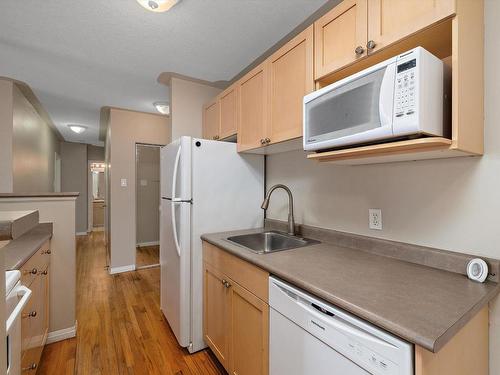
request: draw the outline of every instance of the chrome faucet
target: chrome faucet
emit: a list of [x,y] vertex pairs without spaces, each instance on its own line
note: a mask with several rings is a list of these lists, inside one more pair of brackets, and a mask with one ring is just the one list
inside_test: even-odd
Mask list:
[[293,198],[291,190],[286,186],[282,184],[276,184],[269,189],[261,206],[262,210],[267,210],[272,192],[278,188],[282,188],[287,192],[288,196],[288,203],[289,207],[288,216],[288,234],[295,235],[295,226],[293,210]]

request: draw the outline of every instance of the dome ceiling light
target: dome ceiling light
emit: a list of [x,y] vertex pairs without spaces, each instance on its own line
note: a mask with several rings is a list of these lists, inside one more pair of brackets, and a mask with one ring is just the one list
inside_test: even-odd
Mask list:
[[158,112],[165,115],[170,115],[170,107],[168,102],[155,102],[153,105]]
[[80,134],[87,130],[87,127],[82,125],[68,125],[69,128],[74,132],[78,134]]
[[137,0],[137,1],[141,6],[150,11],[159,13],[168,11],[170,9],[179,2],[181,1],[179,0]]

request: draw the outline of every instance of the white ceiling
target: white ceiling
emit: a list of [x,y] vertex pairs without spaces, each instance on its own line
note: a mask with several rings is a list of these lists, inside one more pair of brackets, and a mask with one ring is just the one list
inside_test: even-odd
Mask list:
[[[155,81],[161,72],[173,72],[209,81],[230,80],[250,63],[292,30],[324,4],[327,0],[184,0],[167,13],[156,14],[146,11],[134,0],[43,0],[4,1],[0,2],[0,75],[23,81],[31,87],[66,140],[71,141],[98,144],[99,111],[102,106],[114,106],[154,113],[152,105],[155,101],[168,100],[168,89]],[[90,129],[81,135],[73,134],[66,126],[71,123],[86,125]]]

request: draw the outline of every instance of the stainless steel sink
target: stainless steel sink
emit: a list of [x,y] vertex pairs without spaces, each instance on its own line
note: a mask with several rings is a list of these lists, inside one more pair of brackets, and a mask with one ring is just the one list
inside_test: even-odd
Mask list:
[[228,237],[227,240],[246,248],[256,253],[261,254],[293,249],[320,243],[319,241],[299,237],[276,231],[268,231],[264,232]]

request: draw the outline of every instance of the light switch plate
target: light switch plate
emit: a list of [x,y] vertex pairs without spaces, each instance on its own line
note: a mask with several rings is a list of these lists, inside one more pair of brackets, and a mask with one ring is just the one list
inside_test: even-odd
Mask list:
[[369,209],[369,228],[372,229],[377,230],[381,230],[383,229],[382,222],[382,210],[380,209]]
[[126,178],[122,178],[121,181],[121,187],[127,187],[127,180]]

